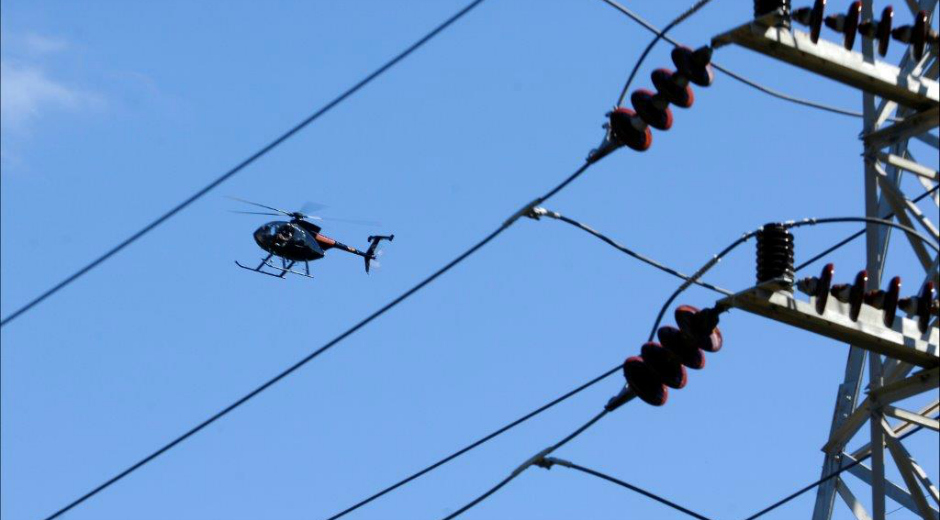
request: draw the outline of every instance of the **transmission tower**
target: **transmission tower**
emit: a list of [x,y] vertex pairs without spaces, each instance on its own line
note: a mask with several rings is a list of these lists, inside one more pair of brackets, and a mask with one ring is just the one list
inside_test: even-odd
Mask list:
[[[838,495],[858,520],[886,518],[886,497],[925,519],[940,519],[938,489],[899,438],[917,426],[938,431],[938,351],[936,310],[930,310],[920,322],[895,314],[889,306],[899,298],[892,281],[886,291],[880,291],[892,228],[869,222],[865,230],[867,280],[860,274],[855,283],[831,288],[825,272],[800,287],[812,295],[808,303],[800,300],[786,287],[765,286],[728,298],[730,305],[850,343],[845,371],[838,388],[831,426],[822,449],[825,455],[820,476],[825,477],[866,456],[871,464],[858,463],[847,470],[871,489],[851,489],[841,475],[824,482],[818,489],[812,520],[830,520]],[[843,13],[827,16],[825,0],[793,11],[789,0],[755,1],[755,19],[714,38],[713,47],[736,44],[861,90],[863,111],[862,128],[865,210],[867,217],[888,218],[904,226],[918,227],[938,242],[938,211],[923,212],[911,199],[935,188],[940,179],[936,170],[918,162],[907,146],[913,139],[936,149],[940,148],[940,139],[929,131],[938,127],[938,34],[931,28],[937,0],[906,0],[896,13],[889,5],[876,17],[871,0],[830,7]],[[920,290],[938,285],[938,261],[916,236],[904,233],[925,274]],[[916,396],[933,397],[925,407],[913,411],[898,407],[899,401]],[[898,65],[883,62],[889,43],[907,46]],[[894,483],[885,477],[885,467],[892,458],[903,482]],[[822,26],[843,34],[839,43],[819,37]],[[913,174],[921,186],[905,189],[902,178]],[[848,444],[866,439],[870,440],[858,449],[847,451]],[[871,493],[870,510],[856,497]],[[861,396],[866,369],[868,378],[867,396]],[[914,297],[900,302],[913,312]],[[930,196],[935,206],[940,204],[936,190]],[[857,36],[862,52],[852,51]],[[796,28],[797,24],[808,26],[808,33]],[[828,297],[841,291],[842,298]],[[927,301],[936,306],[932,293]]]

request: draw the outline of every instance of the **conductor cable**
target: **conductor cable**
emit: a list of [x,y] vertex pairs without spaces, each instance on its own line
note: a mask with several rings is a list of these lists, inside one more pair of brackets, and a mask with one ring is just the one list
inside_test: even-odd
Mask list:
[[96,259],[1,320],[0,324],[1,328],[89,272],[169,219],[289,139],[400,62],[483,2],[483,0],[474,0],[403,51],[325,105],[296,125],[176,206]]
[[727,296],[733,295],[733,292],[711,284],[697,280],[674,269],[660,263],[642,254],[635,252],[587,225],[556,212],[539,207],[533,209],[531,217],[537,220],[539,217],[544,216],[563,222],[578,228],[600,239],[611,246],[620,251],[655,268],[674,276],[687,281],[691,280],[692,283]]
[[[618,372],[622,369],[622,364],[618,364],[602,374],[548,403],[530,412],[440,460],[380,491],[344,510],[328,518],[327,520],[336,520],[453,460],[559,404]],[[672,295],[659,313],[648,342],[652,339],[665,311],[676,297],[690,285],[694,283],[724,257],[756,234],[756,230],[743,235],[707,262],[681,286]],[[555,218],[550,211],[535,205],[545,198],[535,201],[518,212],[514,218],[524,215],[534,219],[538,216],[547,216]],[[573,179],[569,176],[568,182]]]
[[535,464],[547,470],[556,465],[579,471],[611,482],[626,488],[699,520],[712,520],[710,518],[690,510],[656,494],[639,487],[598,471],[578,465],[569,461],[552,457],[546,457],[539,463]]
[[[842,115],[859,118],[863,118],[864,114],[827,105],[795,97],[775,90],[755,82],[713,61],[711,63],[712,67],[746,85],[771,96],[785,101]],[[630,18],[641,26],[675,46],[681,45],[678,41],[666,35],[665,31],[661,31],[631,10],[614,0],[601,0]],[[888,119],[896,122],[904,119],[893,117]]]
[[584,432],[605,416],[609,412],[606,408],[576,430],[555,444],[543,450],[525,462],[517,468],[508,476],[497,484],[458,510],[442,519],[443,520],[452,520],[491,496],[511,481],[517,477],[530,466],[539,464],[546,456],[560,448]]
[[[838,476],[842,473],[860,464],[871,457],[872,453],[870,450],[868,453],[828,475],[802,488],[773,504],[746,518],[745,520],[754,520],[772,511],[796,498],[822,484]],[[908,432],[898,437],[898,441],[903,440],[924,428],[923,426],[919,425]],[[940,418],[940,414],[934,418],[934,420]]]

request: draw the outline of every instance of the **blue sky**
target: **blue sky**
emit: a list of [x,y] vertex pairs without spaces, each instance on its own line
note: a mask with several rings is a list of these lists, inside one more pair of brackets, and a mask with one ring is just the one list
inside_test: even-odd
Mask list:
[[[215,412],[338,334],[438,268],[576,168],[602,137],[601,125],[649,34],[599,1],[490,1],[306,130],[137,243],[2,330],[2,517],[35,518],[49,514]],[[638,353],[659,307],[679,283],[558,222],[522,220],[468,261],[250,403],[71,512],[73,519],[324,518],[412,473]],[[459,8],[464,2],[229,2],[95,3],[2,1],[1,315],[5,316],[179,202],[354,83]],[[863,214],[860,120],[782,103],[719,74],[689,110],[676,110],[673,130],[655,133],[653,148],[643,155],[622,149],[596,166],[546,206],[591,225],[639,251],[688,273],[745,231],[772,220]],[[848,347],[738,311],[722,319],[726,347],[661,409],[630,403],[555,455],[604,471],[716,518],[742,518],[816,478]],[[617,375],[483,447],[358,511],[347,518],[437,518],[465,503],[595,414],[624,381]],[[294,209],[311,200],[331,205],[326,215],[377,220],[395,236],[379,272],[365,276],[360,259],[336,252],[312,266],[316,278],[281,281],[240,271],[231,261],[256,262],[261,253],[250,237],[262,219],[227,212],[240,208],[227,194]],[[532,468],[466,518],[678,518],[677,513],[605,482],[567,470]],[[860,93],[744,50],[725,47],[714,59],[785,92],[860,111]],[[696,47],[750,17],[750,3],[718,0],[675,31],[675,37]],[[754,283],[753,243],[718,266],[709,280],[735,290]],[[797,262],[858,229],[841,224],[797,231]],[[916,288],[922,279],[906,242],[897,237],[887,271]],[[939,471],[935,434],[912,436],[909,446],[935,482]],[[833,255],[839,280],[849,280],[865,263],[861,241]],[[683,1],[632,5],[660,27],[688,5]],[[377,230],[336,224],[326,234],[356,247]],[[670,64],[665,45],[652,53],[633,85],[649,88],[649,71]],[[765,518],[806,518],[813,506],[810,494]],[[708,306],[716,296],[694,288],[680,302]],[[914,148],[919,159],[937,168],[936,151]],[[836,519],[852,516],[840,504]]]

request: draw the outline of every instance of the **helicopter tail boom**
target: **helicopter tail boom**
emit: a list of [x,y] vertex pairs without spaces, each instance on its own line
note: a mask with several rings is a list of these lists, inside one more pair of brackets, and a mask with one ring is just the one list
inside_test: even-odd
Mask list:
[[376,251],[379,243],[383,240],[393,241],[394,235],[385,236],[377,235],[375,236],[369,236],[368,239],[370,246],[363,256],[364,256],[364,260],[366,273],[368,273],[370,269],[370,262],[376,258]]

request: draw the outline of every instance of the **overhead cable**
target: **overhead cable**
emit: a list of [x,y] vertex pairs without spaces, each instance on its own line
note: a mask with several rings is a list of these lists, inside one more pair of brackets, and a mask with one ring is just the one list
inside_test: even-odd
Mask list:
[[[714,68],[743,83],[762,92],[782,100],[838,114],[859,118],[865,117],[862,113],[843,109],[795,97],[770,88],[748,79],[713,61],[711,64]],[[665,40],[675,46],[681,45],[679,42],[668,36],[631,10],[614,0],[601,0],[630,18],[654,34],[659,35]],[[900,118],[889,118],[893,121],[900,121]]]
[[[865,234],[866,228],[862,229],[816,255],[815,255],[795,268],[795,272],[804,268],[837,250]],[[936,192],[940,187],[939,183],[932,188],[910,201],[915,204]],[[890,219],[895,216],[895,212],[890,212],[883,218]]]
[[[245,403],[295,371],[417,292],[479,250],[506,230],[532,206],[534,202],[523,208],[501,224],[498,228],[447,264],[385,305],[319,348],[234,402],[165,445],[49,516],[44,520],[52,520],[105,489],[156,458]],[[560,184],[536,201],[547,200],[582,174],[592,163],[586,162]]]
[[[549,217],[569,224],[589,233],[622,252],[655,268],[684,280],[690,280],[691,277],[632,250],[590,227],[582,223],[565,216],[557,212],[538,207],[533,209],[533,216],[536,218],[543,216]],[[732,295],[732,291],[707,283],[692,279],[692,283],[719,293],[726,295]]]
[[605,408],[586,423],[560,441],[540,452],[515,469],[510,475],[488,490],[458,510],[442,519],[443,520],[452,520],[491,496],[496,492],[518,476],[531,465],[539,464],[542,459],[563,446],[581,434],[596,423],[608,413],[608,409]]
[[[802,488],[773,504],[746,518],[745,520],[754,520],[770,512],[822,484],[836,477],[842,473],[860,464],[872,456],[872,450],[871,451],[828,475]],[[898,441],[906,439],[909,436],[923,429],[923,426],[918,425],[908,432],[898,437]],[[933,418],[937,421],[938,416]]]
[[37,305],[90,271],[126,247],[130,245],[223,183],[266,154],[274,149],[397,64],[483,2],[485,0],[474,0],[403,51],[312,114],[207,185],[96,259],[17,310],[0,320],[0,328]]
[[653,39],[644,50],[640,57],[636,62],[622,90],[617,102],[618,106],[622,105],[631,84],[640,67],[656,44],[661,39],[673,28],[694,14],[700,9],[709,3],[712,0],[697,0],[692,6],[681,14],[671,22],[661,31],[657,31]]
[[459,450],[386,488],[379,492],[332,516],[328,520],[335,520],[408,483],[466,453],[536,416],[588,388],[615,373],[620,371],[622,367],[619,364],[569,392],[515,420]]
[[690,510],[656,494],[611,476],[595,470],[581,466],[566,460],[553,457],[545,457],[541,463],[537,463],[538,466],[548,469],[556,465],[580,471],[600,478],[619,485],[649,498],[699,520],[711,520],[710,518]]

